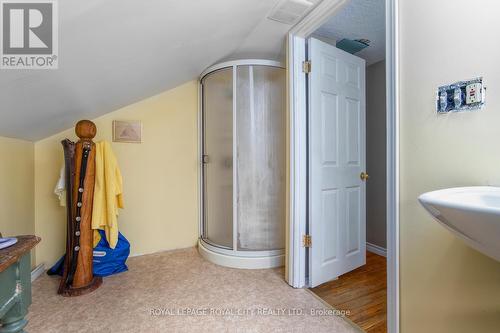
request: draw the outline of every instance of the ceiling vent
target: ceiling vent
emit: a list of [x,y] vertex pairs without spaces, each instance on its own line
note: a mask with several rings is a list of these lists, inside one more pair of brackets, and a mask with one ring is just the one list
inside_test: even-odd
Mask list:
[[307,13],[313,6],[315,1],[303,0],[281,0],[271,12],[268,16],[268,19],[291,25],[297,23],[303,15]]

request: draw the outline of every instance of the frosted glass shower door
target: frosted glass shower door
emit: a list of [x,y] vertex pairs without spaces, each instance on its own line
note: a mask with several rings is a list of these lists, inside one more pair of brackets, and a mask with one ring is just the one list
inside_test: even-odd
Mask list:
[[205,76],[202,81],[203,97],[203,177],[204,223],[203,238],[213,244],[229,248],[233,248],[233,74],[232,67],[213,72]]
[[285,70],[281,68],[257,65],[237,66],[236,108],[237,174],[238,183],[237,190],[238,205],[237,210],[238,221],[237,226],[238,250],[251,250],[255,251],[284,249],[285,245],[285,142]]

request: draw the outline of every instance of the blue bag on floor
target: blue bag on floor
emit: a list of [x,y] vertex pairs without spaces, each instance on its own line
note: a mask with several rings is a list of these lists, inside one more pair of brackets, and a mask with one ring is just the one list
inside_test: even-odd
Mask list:
[[[103,277],[123,272],[128,270],[126,262],[130,253],[130,244],[126,238],[119,232],[117,244],[114,250],[110,248],[105,236],[105,231],[99,230],[101,237],[101,239],[93,251],[93,275]],[[64,255],[53,267],[48,270],[47,275],[63,275],[64,259]]]
[[94,275],[103,277],[123,272],[128,270],[126,262],[130,253],[130,244],[126,238],[120,233],[118,235],[118,240],[115,249],[110,248],[105,236],[105,231],[99,230],[101,237],[101,239],[93,251],[93,271]]

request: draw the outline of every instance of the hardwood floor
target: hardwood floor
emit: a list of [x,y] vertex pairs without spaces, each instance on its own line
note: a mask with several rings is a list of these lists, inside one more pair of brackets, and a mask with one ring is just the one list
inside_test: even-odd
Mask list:
[[387,293],[386,258],[367,251],[367,264],[353,271],[340,276],[337,280],[331,281],[310,289],[317,295],[336,309],[350,311],[348,318],[358,325],[364,330],[369,333],[376,333],[387,332]]

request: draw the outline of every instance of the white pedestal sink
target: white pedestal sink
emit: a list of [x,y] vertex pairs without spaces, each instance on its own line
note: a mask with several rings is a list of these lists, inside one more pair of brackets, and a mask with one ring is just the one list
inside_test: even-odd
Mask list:
[[484,254],[500,262],[500,187],[479,186],[469,187],[451,188],[424,193],[418,199],[423,206],[433,217],[450,231],[466,242],[470,246]]

